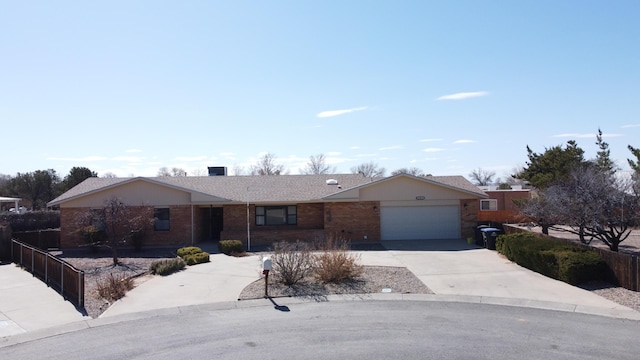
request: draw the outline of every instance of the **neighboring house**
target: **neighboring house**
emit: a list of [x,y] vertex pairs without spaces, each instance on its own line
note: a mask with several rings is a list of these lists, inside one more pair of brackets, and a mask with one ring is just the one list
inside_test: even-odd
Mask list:
[[495,187],[484,187],[480,187],[488,196],[488,198],[480,200],[480,210],[478,214],[478,221],[485,222],[508,223],[516,223],[524,221],[524,218],[516,206],[515,202],[519,200],[528,199],[532,196],[530,189],[524,189],[520,186],[515,186],[511,189],[498,189]]
[[330,234],[355,242],[377,242],[381,240],[422,239],[457,239],[472,236],[476,225],[480,199],[488,198],[486,194],[462,176],[417,177],[404,174],[383,178],[366,178],[359,174],[239,176],[125,178],[89,178],[48,204],[60,208],[61,220],[61,247],[73,247],[83,243],[76,222],[80,215],[93,209],[103,207],[106,200],[114,196],[154,218],[156,222],[145,240],[148,245],[176,245],[193,244],[209,240],[236,239],[253,244],[266,244],[281,240],[309,240],[322,239]]

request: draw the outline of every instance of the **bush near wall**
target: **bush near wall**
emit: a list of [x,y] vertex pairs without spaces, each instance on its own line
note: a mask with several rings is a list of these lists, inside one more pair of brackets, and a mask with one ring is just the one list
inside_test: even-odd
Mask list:
[[591,281],[601,281],[609,278],[606,264],[598,253],[585,248],[543,237],[530,233],[515,233],[517,234],[503,235],[499,236],[496,243],[496,249],[510,260],[524,267],[549,277],[563,281],[573,285],[577,285]]
[[236,254],[240,254],[244,252],[244,248],[242,242],[239,240],[221,240],[218,245],[219,249],[220,252],[227,255]]

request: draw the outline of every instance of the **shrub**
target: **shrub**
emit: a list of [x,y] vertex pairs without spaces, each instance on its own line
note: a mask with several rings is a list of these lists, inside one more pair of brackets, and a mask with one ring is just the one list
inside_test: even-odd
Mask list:
[[575,285],[596,280],[603,280],[608,272],[606,264],[599,254],[586,248],[556,240],[542,237],[531,233],[517,233],[498,237],[496,248],[509,259],[528,269],[538,272],[546,276]]
[[112,274],[105,280],[97,282],[97,288],[98,296],[103,299],[107,300],[111,302],[115,301],[125,296],[126,292],[133,288],[133,282],[131,279],[123,277],[116,277]]
[[579,285],[590,281],[605,280],[607,272],[607,267],[606,262],[602,259],[600,255],[592,251],[586,251],[574,252],[566,251],[556,253],[558,260],[559,267],[558,274],[558,279],[573,285]]
[[210,262],[210,254],[206,252],[198,252],[200,253],[195,253],[186,255],[182,257],[184,261],[185,261],[187,265],[194,265],[202,263]]
[[204,251],[202,249],[198,247],[190,246],[191,247],[187,247],[179,248],[177,251],[177,255],[182,258],[186,258],[184,257],[190,255],[201,253]]
[[319,280],[326,283],[342,283],[353,279],[361,275],[364,267],[358,263],[360,259],[357,254],[349,252],[350,248],[347,242],[342,239],[337,239],[332,236],[328,236],[327,240],[318,247],[322,251],[314,255],[313,260],[313,269],[315,277]]
[[295,243],[283,242],[278,242],[274,244],[274,253],[272,257],[272,263],[273,271],[281,282],[288,286],[294,285],[302,280],[310,271],[312,267],[312,256],[308,244],[297,241]]
[[219,247],[219,251],[224,254],[229,255],[235,254],[239,254],[244,252],[244,248],[242,242],[239,240],[221,240],[218,245]]
[[186,264],[184,260],[179,257],[171,259],[165,259],[152,262],[150,266],[150,270],[153,274],[157,274],[163,276],[169,275],[173,273],[181,270],[185,268]]

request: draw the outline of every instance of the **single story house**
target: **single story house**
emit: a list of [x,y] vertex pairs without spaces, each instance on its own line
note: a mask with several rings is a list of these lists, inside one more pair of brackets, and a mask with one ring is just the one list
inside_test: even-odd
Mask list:
[[52,201],[47,205],[60,208],[61,224],[61,247],[75,247],[83,242],[76,220],[83,213],[103,207],[107,199],[116,196],[130,206],[146,211],[148,216],[155,219],[144,242],[148,245],[184,245],[216,240],[235,239],[252,244],[266,244],[281,240],[309,240],[322,239],[330,234],[354,242],[378,242],[382,240],[428,239],[458,239],[473,236],[481,199],[488,198],[484,192],[461,176],[439,176],[419,177],[403,174],[382,178],[369,178],[359,174],[328,174],[322,175],[164,177],[104,178],[89,178]]

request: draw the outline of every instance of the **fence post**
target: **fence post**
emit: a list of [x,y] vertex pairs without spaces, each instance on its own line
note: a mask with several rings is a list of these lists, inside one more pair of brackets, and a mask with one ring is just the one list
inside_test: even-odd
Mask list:
[[78,301],[79,307],[84,307],[84,299],[80,297],[85,293],[81,290],[82,282],[84,279],[84,274],[83,272],[78,274]]
[[64,267],[62,263],[61,266],[61,294],[64,298]]
[[638,267],[638,259],[636,255],[632,255],[631,258],[631,270],[630,268],[631,275],[630,273],[631,282],[630,286],[632,291],[638,291],[638,273],[640,269]]

